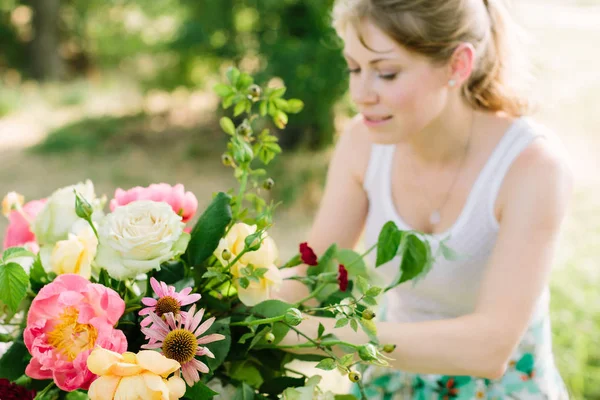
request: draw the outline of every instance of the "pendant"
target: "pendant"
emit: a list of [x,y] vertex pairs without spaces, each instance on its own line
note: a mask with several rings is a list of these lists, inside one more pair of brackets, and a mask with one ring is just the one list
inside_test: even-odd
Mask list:
[[429,220],[429,222],[433,225],[437,225],[441,220],[441,216],[439,210],[434,210],[431,214]]

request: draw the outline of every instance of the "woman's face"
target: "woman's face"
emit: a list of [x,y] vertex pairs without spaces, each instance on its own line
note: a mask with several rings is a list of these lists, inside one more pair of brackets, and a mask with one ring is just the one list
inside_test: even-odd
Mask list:
[[401,142],[421,131],[440,115],[447,102],[448,94],[448,67],[434,65],[426,58],[409,51],[400,45],[369,21],[364,21],[360,27],[363,40],[373,51],[366,48],[361,42],[355,28],[349,23],[343,36],[345,47],[344,54],[348,64],[350,75],[350,90],[351,96],[362,116],[371,136],[371,140],[376,143],[391,144]]

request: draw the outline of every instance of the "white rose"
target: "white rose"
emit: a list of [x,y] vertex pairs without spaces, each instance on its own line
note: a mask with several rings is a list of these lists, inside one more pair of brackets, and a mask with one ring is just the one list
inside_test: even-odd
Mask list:
[[99,238],[99,243],[96,261],[97,266],[106,269],[110,276],[116,279],[130,278],[160,267],[161,263],[167,261],[184,252],[191,236],[183,231],[185,225],[182,221],[182,217],[176,214],[170,206],[164,202],[144,201],[136,201],[127,205],[116,208],[114,212],[106,216],[101,222],[98,230]]
[[97,199],[95,193],[93,183],[88,180],[85,182],[59,189],[50,196],[42,209],[33,222],[33,231],[36,237],[37,242],[41,245],[53,245],[58,241],[67,239],[70,231],[75,223],[80,219],[76,213],[76,197],[74,189],[92,205],[95,211],[100,212],[103,206],[103,200]]

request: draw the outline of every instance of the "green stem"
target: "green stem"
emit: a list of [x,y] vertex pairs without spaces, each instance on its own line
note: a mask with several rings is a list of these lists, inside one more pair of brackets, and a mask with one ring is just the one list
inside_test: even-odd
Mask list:
[[332,340],[328,341],[318,342],[314,344],[312,343],[305,343],[297,345],[277,345],[276,348],[284,349],[307,348],[311,348],[318,347],[322,346],[329,347],[336,345],[344,345],[352,348],[358,350],[360,346],[355,345],[344,341],[338,340]]
[[362,382],[358,382],[357,385],[358,383],[359,390],[361,394],[361,400],[368,400],[368,398],[364,390],[364,386]]
[[328,283],[323,283],[320,285],[312,292],[306,297],[297,302],[294,306],[294,307],[298,307],[304,303],[305,302],[315,297],[319,294],[319,292],[323,290],[330,282],[326,282]]
[[283,321],[285,316],[280,316],[268,318],[255,320],[246,322],[246,321],[235,322],[230,324],[230,326],[249,326],[265,324],[276,322]]
[[377,247],[377,243],[376,243],[372,246],[362,254],[360,255],[349,264],[345,266],[347,268],[353,265],[357,262],[361,260],[367,255],[371,252]]
[[50,390],[54,388],[55,384],[56,383],[52,382],[47,386],[40,392],[38,392],[38,393],[34,399],[34,400],[38,399],[40,400],[44,399],[44,397]]
[[248,180],[248,171],[244,171],[241,179],[240,186],[238,194],[238,200],[236,204],[236,210],[234,214],[234,219],[236,220],[238,219],[240,210],[242,206],[243,198],[244,191],[245,191]]
[[291,325],[286,323],[286,324],[290,329],[294,331],[299,335],[303,337],[315,345],[315,347],[321,350],[338,362],[339,362],[339,358],[331,351],[323,347],[317,342],[299,330],[295,327]]

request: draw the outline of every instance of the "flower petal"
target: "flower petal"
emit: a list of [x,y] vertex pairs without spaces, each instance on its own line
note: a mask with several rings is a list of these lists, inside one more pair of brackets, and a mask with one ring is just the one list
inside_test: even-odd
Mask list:
[[205,344],[225,339],[225,336],[221,334],[212,334],[202,337],[197,340],[198,345]]
[[161,354],[155,351],[145,350],[147,351],[140,351],[137,355],[138,363],[141,367],[158,375],[167,376],[180,368],[179,362],[167,358]]

